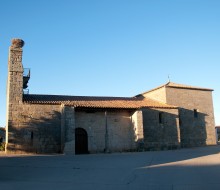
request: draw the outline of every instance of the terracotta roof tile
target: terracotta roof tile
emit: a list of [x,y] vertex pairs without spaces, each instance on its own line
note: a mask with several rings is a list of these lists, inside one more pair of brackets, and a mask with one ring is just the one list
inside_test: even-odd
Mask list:
[[59,105],[63,104],[69,106],[79,107],[94,108],[117,108],[132,109],[136,109],[144,107],[153,108],[177,108],[177,107],[162,103],[149,99],[146,98],[142,99],[134,97],[131,98],[127,97],[104,97],[82,96],[73,96],[51,95],[32,95],[28,94],[24,95],[23,96],[23,102],[29,104],[50,104]]

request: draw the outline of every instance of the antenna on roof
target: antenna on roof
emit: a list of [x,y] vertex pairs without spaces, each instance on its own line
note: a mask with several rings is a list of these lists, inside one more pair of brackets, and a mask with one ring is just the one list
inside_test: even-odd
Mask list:
[[168,73],[168,82],[170,82],[170,75]]

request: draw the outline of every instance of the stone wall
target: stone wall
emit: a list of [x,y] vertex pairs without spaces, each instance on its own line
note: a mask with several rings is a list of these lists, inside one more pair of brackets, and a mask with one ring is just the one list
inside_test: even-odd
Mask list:
[[19,108],[19,112],[17,114],[13,119],[10,124],[9,137],[7,151],[9,153],[29,153],[27,152],[36,153],[61,153],[61,110],[60,106],[56,105],[42,105],[24,104],[20,104]]
[[19,120],[20,106],[21,104],[22,106],[23,86],[23,75],[22,54],[22,49],[24,42],[20,39],[12,39],[12,44],[9,49],[8,70],[7,91],[7,109],[6,114],[7,112],[6,119],[6,149],[9,150],[15,150],[15,143],[17,135],[15,133],[15,129],[19,129],[19,127],[17,121]]
[[113,112],[108,112],[107,117],[107,124],[109,140],[109,150],[112,151],[122,151],[120,152],[126,151],[136,150],[135,143],[135,139],[136,137],[133,124],[131,118],[131,112],[121,111],[111,111]]
[[167,103],[170,104],[175,105],[180,107],[179,111],[181,136],[181,144],[183,147],[187,147],[207,145],[211,145],[216,144],[215,128],[214,117],[213,105],[212,96],[212,91],[208,91],[193,89],[168,88],[167,88],[166,90],[167,96]]
[[29,104],[19,104],[19,112],[10,124],[10,136],[7,151],[9,153],[56,153],[75,154],[75,128],[81,128],[85,129],[88,135],[88,149],[89,153],[110,152],[136,151],[143,140],[142,111],[111,110],[89,109],[82,109],[60,105],[51,105]]
[[179,126],[178,113],[178,109],[152,109],[146,108],[142,110],[143,112],[143,117],[144,139],[144,145],[146,150],[156,150],[173,149],[178,148],[180,144],[180,133]]
[[100,152],[104,152],[105,148],[105,112],[93,111],[88,111],[77,111],[75,114],[75,127],[77,128],[81,128],[85,129],[88,135],[88,151],[91,153]]
[[132,117],[132,124],[134,128],[135,133],[135,137],[136,149],[139,151],[143,151],[144,149],[144,136],[143,121],[143,117],[142,110],[135,110],[137,111],[133,112],[131,119]]
[[154,100],[162,102],[166,102],[166,88],[164,87],[160,87],[162,88],[159,88],[156,90],[151,91],[143,94],[142,96],[150,98]]
[[125,151],[136,150],[136,135],[134,130],[134,126],[132,122],[132,115],[133,111],[119,110],[109,110],[105,111],[93,110],[81,111],[79,110],[75,112],[75,124],[76,128],[82,128],[86,130],[88,134],[88,148],[90,153],[105,152],[112,152]]
[[61,121],[61,152],[65,153],[66,154],[75,154],[75,124],[76,126],[75,119],[75,109],[74,107],[70,107],[62,105],[61,108],[62,108]]

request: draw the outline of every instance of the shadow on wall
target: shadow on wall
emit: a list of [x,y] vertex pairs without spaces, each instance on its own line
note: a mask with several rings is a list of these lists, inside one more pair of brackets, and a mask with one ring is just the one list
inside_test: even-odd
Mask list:
[[35,118],[29,115],[20,115],[17,122],[13,124],[13,122],[9,123],[9,142],[7,146],[7,152],[28,153],[60,153],[61,146],[60,142],[61,136],[60,130],[61,130],[60,126],[61,120],[61,112],[54,111],[50,113],[45,117]]
[[206,141],[207,139],[207,135],[205,118],[206,114],[201,113],[196,110],[191,110],[180,108],[179,111],[179,118],[177,114],[171,113],[170,109],[157,110],[153,109],[144,109],[143,112],[145,147],[146,150],[166,150],[179,148],[181,146],[182,148],[187,147],[192,147],[203,146],[207,145]]
[[[179,111],[180,115],[180,120],[179,122],[177,111],[173,112],[169,109],[158,110],[145,108],[143,110],[144,144],[142,139],[136,140],[136,136],[133,126],[127,133],[127,134],[131,144],[136,141],[136,145],[138,151],[143,150],[166,150],[180,148],[180,139],[181,141],[181,146],[185,147],[202,146],[206,145],[207,133],[205,123],[205,114],[181,108]],[[9,142],[7,146],[7,152],[42,153],[61,153],[61,113],[57,111],[46,113],[46,117],[35,118],[34,116],[21,114],[15,123],[11,122],[9,126]],[[121,136],[118,136],[119,125],[113,120],[110,133],[117,134],[111,137],[116,138],[114,142],[121,142],[121,137],[125,138],[126,141],[124,130],[120,131]],[[112,148],[116,150],[114,147],[116,143]],[[129,142],[128,138],[126,142]],[[128,146],[126,149],[129,150]]]
[[6,136],[5,132],[5,128],[4,127],[0,127],[0,143],[6,142],[5,141],[5,134]]
[[171,109],[158,109],[160,110],[153,109],[149,109],[145,108],[144,110],[143,108],[143,120],[144,136],[145,150],[165,150],[176,149],[180,147],[179,127],[178,122],[178,110],[174,109],[170,110]]
[[[179,107],[179,121],[180,135],[181,147],[190,147],[203,146],[207,145],[207,140],[211,140],[212,137],[208,137],[207,126],[205,119],[207,115],[207,114],[203,113],[198,110],[194,109],[187,109]],[[156,121],[153,122],[155,127],[154,129],[153,125],[149,123],[151,122],[145,120],[147,127],[145,125],[145,131],[150,131],[152,135],[156,133],[157,140],[158,139],[163,138],[163,134],[159,133],[164,131],[166,129],[162,129],[163,125],[159,125]],[[153,141],[151,137],[150,138],[146,132],[145,134],[151,142]],[[145,97],[141,95],[137,98],[144,99],[144,98]],[[164,114],[169,116],[169,112]],[[155,113],[155,115],[159,115],[159,113]],[[149,117],[148,120],[152,120]],[[162,142],[159,139],[158,142]],[[214,132],[213,135],[215,135]],[[155,117],[157,116],[152,116]],[[164,127],[166,126],[165,124]]]
[[180,126],[181,142],[181,146],[184,147],[190,147],[203,146],[207,145],[206,141],[207,139],[206,122],[205,120],[206,114],[202,113],[197,110],[192,110],[181,108],[179,108],[179,120]]

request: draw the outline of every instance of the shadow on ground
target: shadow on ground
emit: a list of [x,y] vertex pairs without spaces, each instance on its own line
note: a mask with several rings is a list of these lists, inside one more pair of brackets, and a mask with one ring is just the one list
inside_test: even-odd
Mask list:
[[61,188],[65,190],[74,189],[123,189],[166,189],[181,189],[220,189],[219,177],[220,175],[220,146],[206,147],[168,151],[140,152],[136,153],[95,154],[66,156],[62,155],[25,155],[9,156],[0,155],[0,166],[1,170],[0,177],[0,182],[1,186],[4,190],[11,189],[51,189],[55,190]]

